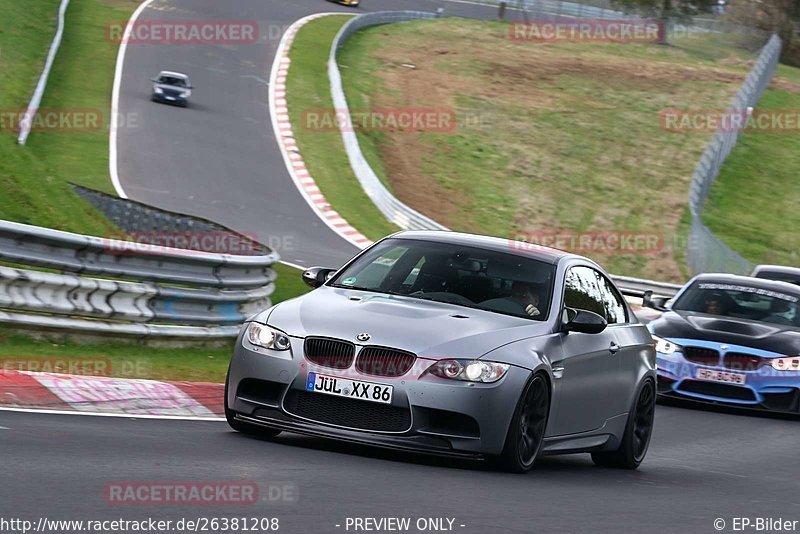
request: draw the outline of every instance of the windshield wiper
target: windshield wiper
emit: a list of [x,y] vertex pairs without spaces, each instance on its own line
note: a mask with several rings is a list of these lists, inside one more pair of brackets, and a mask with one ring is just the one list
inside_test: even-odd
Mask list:
[[338,284],[330,284],[329,287],[356,290],[376,293],[393,295],[408,296],[393,290],[384,290],[380,289],[357,286]]

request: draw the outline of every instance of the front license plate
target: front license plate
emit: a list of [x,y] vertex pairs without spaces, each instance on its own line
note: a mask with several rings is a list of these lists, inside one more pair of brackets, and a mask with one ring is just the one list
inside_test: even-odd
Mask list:
[[697,379],[702,380],[740,385],[744,385],[746,381],[746,375],[738,373],[734,373],[716,370],[702,368],[697,370],[696,375],[695,375]]
[[175,97],[167,96],[166,99],[169,100],[174,101],[175,99]]
[[343,397],[387,404],[391,403],[393,391],[393,386],[353,380],[339,377],[333,377],[311,372],[307,375],[306,390],[311,392],[328,394]]

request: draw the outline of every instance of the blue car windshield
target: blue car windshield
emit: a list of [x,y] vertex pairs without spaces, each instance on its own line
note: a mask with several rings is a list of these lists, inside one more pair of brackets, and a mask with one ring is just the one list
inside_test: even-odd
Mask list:
[[676,311],[698,312],[718,316],[764,322],[786,326],[800,328],[800,293],[773,290],[736,283],[702,281],[693,283],[673,305],[672,309]]
[[455,244],[404,239],[389,239],[372,248],[329,282],[330,286],[399,295],[474,308],[541,321],[546,320],[553,292],[555,265],[514,254]]

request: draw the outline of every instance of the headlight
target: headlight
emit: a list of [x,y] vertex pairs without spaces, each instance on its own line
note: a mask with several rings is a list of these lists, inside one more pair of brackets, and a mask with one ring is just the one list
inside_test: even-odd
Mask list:
[[154,90],[155,94],[163,94],[163,90],[159,87],[155,87]]
[[681,350],[681,346],[667,340],[651,334],[653,339],[655,342],[655,348],[656,352],[664,354],[672,354],[677,351]]
[[789,357],[785,358],[777,358],[772,360],[770,364],[773,368],[779,371],[800,371],[800,357]]
[[433,365],[426,371],[436,376],[443,378],[473,382],[490,383],[495,382],[502,378],[509,368],[509,365],[499,363],[477,360],[442,360]]
[[290,339],[286,334],[261,324],[255,323],[250,323],[247,332],[247,337],[250,343],[254,345],[273,350],[282,351],[289,350],[291,345]]

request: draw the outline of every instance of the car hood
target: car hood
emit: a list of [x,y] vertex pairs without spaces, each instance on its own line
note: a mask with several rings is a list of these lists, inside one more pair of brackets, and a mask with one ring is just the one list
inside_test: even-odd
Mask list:
[[160,84],[156,84],[156,88],[157,87],[162,90],[165,94],[176,95],[184,94],[188,97],[191,93],[191,90],[179,87],[168,85]]
[[[359,344],[384,346],[411,351],[422,357],[437,358],[475,358],[508,343],[549,333],[550,327],[547,323],[454,305],[398,296],[323,286],[306,295],[280,304],[270,310],[267,323],[295,337],[319,336],[343,339]],[[356,341],[356,335],[367,332],[371,337],[364,343]],[[267,318],[262,315],[255,320]]]
[[800,354],[800,330],[776,324],[710,316],[706,314],[680,311],[669,311],[649,325],[652,333],[663,338],[674,339],[679,338],[700,340],[739,345],[772,352],[790,355]]

